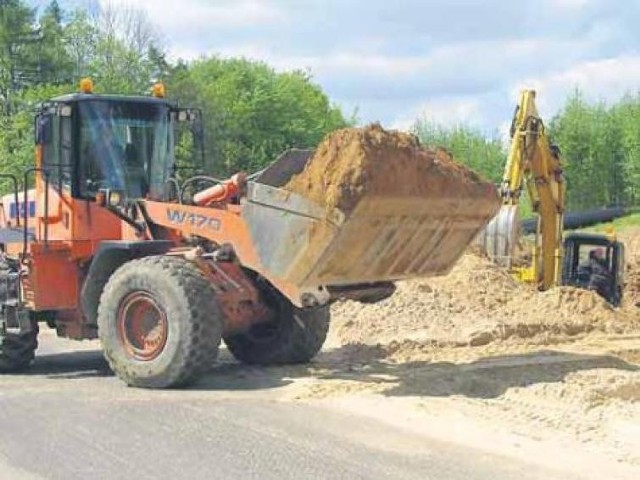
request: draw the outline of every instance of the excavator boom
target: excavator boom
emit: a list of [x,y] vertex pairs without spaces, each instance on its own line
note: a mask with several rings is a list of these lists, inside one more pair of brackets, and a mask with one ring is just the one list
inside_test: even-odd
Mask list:
[[535,282],[543,291],[557,284],[561,275],[563,218],[565,207],[565,186],[562,164],[558,150],[550,144],[535,103],[536,92],[532,90],[523,90],[511,125],[511,145],[500,189],[503,206],[498,214],[483,232],[482,240],[490,255],[510,266],[516,243],[518,239],[519,222],[517,210],[522,194],[525,188],[538,221],[531,267],[515,269],[516,273],[522,280]]

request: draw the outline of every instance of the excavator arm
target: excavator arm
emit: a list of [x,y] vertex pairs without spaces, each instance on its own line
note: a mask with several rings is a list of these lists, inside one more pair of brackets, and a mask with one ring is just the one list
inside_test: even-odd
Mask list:
[[532,260],[530,267],[513,269],[520,279],[536,283],[541,289],[545,290],[557,284],[561,275],[563,218],[565,207],[565,186],[562,164],[558,150],[550,144],[535,103],[536,92],[532,90],[523,90],[514,115],[511,130],[511,146],[500,189],[503,203],[502,210],[486,229],[485,244],[497,244],[496,236],[508,240],[501,243],[504,255],[510,258],[513,254],[515,233],[519,226],[515,212],[519,204],[522,192],[526,189],[538,221]]

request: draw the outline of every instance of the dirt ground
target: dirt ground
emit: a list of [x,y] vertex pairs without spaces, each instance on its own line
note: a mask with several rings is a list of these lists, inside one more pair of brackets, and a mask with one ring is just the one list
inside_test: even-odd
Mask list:
[[[615,310],[594,293],[565,287],[541,293],[512,279],[508,273],[474,253],[465,255],[449,276],[402,284],[394,296],[373,306],[344,302],[334,306],[328,344],[313,366],[287,372],[298,380],[288,390],[288,400],[324,403],[379,417],[382,411],[390,422],[403,423],[409,428],[442,429],[442,433],[465,441],[476,432],[480,443],[509,455],[543,455],[543,448],[549,448],[556,462],[569,462],[570,452],[576,453],[576,472],[584,471],[586,458],[612,462],[640,474],[640,308],[640,228],[619,233],[626,243],[629,267],[623,307]],[[556,456],[558,447],[567,455]]]

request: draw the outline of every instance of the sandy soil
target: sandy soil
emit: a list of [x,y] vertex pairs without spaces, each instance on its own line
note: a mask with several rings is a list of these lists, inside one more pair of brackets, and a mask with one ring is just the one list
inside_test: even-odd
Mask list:
[[311,367],[280,372],[297,380],[288,388],[286,398],[292,401],[317,402],[375,417],[413,429],[426,429],[453,441],[475,442],[477,446],[506,454],[537,456],[543,464],[554,464],[581,474],[593,473],[592,462],[620,467],[608,478],[640,478],[640,310],[636,306],[639,287],[637,274],[640,263],[640,230],[621,233],[626,245],[630,272],[624,307],[615,310],[594,293],[564,287],[541,293],[513,280],[506,272],[476,254],[466,254],[449,276],[425,281],[403,283],[393,297],[378,304],[365,306],[347,301],[334,306],[328,346]]
[[494,211],[499,207],[499,200],[495,186],[479,177],[475,172],[456,162],[443,149],[431,150],[421,147],[416,136],[401,132],[384,130],[378,123],[364,128],[348,128],[335,131],[325,138],[300,174],[294,176],[283,188],[299,193],[330,209],[337,208],[345,213],[353,211],[363,196],[446,198],[458,198],[473,199],[475,209]]
[[353,302],[343,302],[334,306],[329,342],[330,347],[356,343],[384,345],[397,356],[403,352],[402,344],[407,344],[409,360],[415,344],[446,346],[477,346],[506,341],[545,345],[574,340],[578,336],[592,332],[615,333],[635,332],[640,328],[640,319],[635,307],[631,306],[615,310],[595,293],[570,287],[563,287],[544,292],[540,292],[513,279],[506,270],[493,264],[483,257],[471,253],[464,256],[448,276],[400,284],[397,292],[393,297],[373,305],[363,305]]
[[630,306],[640,307],[640,228],[634,228],[621,232],[620,237],[621,240],[625,243],[627,255],[626,285],[625,292],[625,303]]

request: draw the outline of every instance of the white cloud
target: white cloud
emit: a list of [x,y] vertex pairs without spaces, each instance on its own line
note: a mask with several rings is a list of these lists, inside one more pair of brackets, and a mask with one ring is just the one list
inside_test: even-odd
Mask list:
[[426,101],[420,106],[396,118],[391,124],[392,128],[403,130],[409,130],[417,118],[422,118],[440,125],[451,126],[460,125],[481,124],[484,120],[484,115],[482,111],[483,106],[478,98],[462,97],[445,97]]
[[216,0],[210,1],[200,0],[100,0],[101,5],[131,6],[146,11],[151,21],[159,28],[164,31],[177,33],[198,31],[204,29],[226,30],[241,27],[248,27],[269,24],[286,20],[285,11],[265,0]]
[[[429,117],[446,124],[466,123],[492,133],[510,119],[521,86],[539,89],[538,102],[544,119],[549,119],[561,106],[566,95],[578,85],[589,99],[613,100],[640,85],[640,58],[637,47],[640,37],[636,25],[640,17],[640,3],[626,0],[527,0],[518,4],[505,0],[489,0],[482,2],[404,0],[398,5],[382,0],[123,0],[96,0],[102,3],[128,4],[145,10],[158,29],[171,59],[195,59],[202,55],[241,56],[269,63],[278,70],[307,69],[330,96],[350,110],[358,105],[362,122],[379,120],[405,129],[426,110]],[[491,15],[480,19],[489,10]]]
[[552,41],[548,39],[520,39],[508,41],[461,42],[437,47],[421,54],[407,55],[399,52],[394,54],[354,51],[323,51],[317,55],[297,56],[277,52],[263,44],[246,44],[223,47],[217,47],[212,52],[205,49],[189,49],[190,58],[195,58],[202,54],[216,53],[226,57],[244,56],[251,59],[267,61],[277,69],[286,70],[301,68],[308,68],[320,74],[360,72],[364,76],[377,75],[390,76],[411,75],[437,69],[452,70],[486,70],[488,65],[505,70],[511,67],[514,63],[529,64],[531,69],[538,66],[534,59],[536,55],[553,48],[557,55],[585,46],[584,42],[570,41]]
[[592,0],[546,0],[545,2],[547,6],[558,10],[571,11],[578,11],[584,8],[593,3]]
[[542,117],[549,117],[558,111],[562,106],[564,99],[576,88],[580,89],[587,99],[594,101],[601,101],[611,102],[617,100],[627,93],[634,93],[640,90],[640,55],[634,56],[623,56],[579,63],[564,70],[544,76],[525,79],[517,83],[511,91],[514,98],[522,88],[534,88],[537,92],[537,102]]
[[[445,125],[465,124],[480,127],[490,135],[497,133],[504,136],[521,89],[532,88],[538,91],[537,103],[544,119],[548,121],[561,107],[568,94],[577,86],[592,100],[614,100],[640,87],[640,56],[622,56],[617,58],[578,62],[563,70],[558,67],[566,58],[565,52],[580,46],[578,41],[553,42],[549,39],[526,39],[512,42],[497,42],[461,43],[440,47],[423,56],[389,56],[374,54],[369,55],[350,52],[329,53],[323,56],[295,57],[281,56],[262,46],[250,45],[220,51],[223,56],[242,56],[266,61],[280,71],[308,67],[319,80],[335,79],[336,83],[342,79],[342,87],[347,77],[354,76],[360,80],[362,95],[359,99],[363,121],[376,120],[386,121],[394,128],[405,130],[410,128],[417,118],[424,116],[430,120]],[[397,83],[400,90],[409,77],[422,78],[427,87],[437,80],[441,84],[462,89],[457,93],[431,96],[428,89],[415,98],[413,107],[397,112],[391,117],[370,116],[368,105],[376,102],[377,107],[384,102],[384,96],[391,97],[393,92],[383,90],[378,94],[367,89],[365,85],[373,85],[385,78]],[[476,92],[473,96],[461,90],[472,85],[475,73],[482,79],[492,78],[496,83],[485,92]],[[540,56],[540,52],[553,51],[557,54],[556,61]]]

